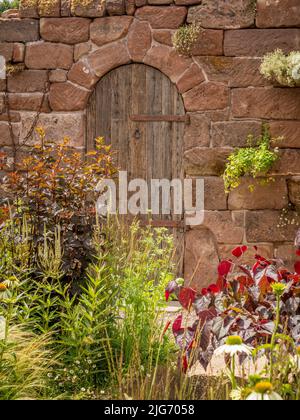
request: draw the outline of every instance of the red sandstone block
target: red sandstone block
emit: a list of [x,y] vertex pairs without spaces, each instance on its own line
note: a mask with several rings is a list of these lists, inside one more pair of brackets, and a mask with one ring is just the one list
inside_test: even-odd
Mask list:
[[125,43],[121,40],[122,41],[116,41],[115,43],[103,46],[103,47],[96,50],[89,55],[87,59],[88,64],[91,69],[98,77],[102,77],[104,75],[109,71],[124,64],[128,64],[131,60]]
[[267,80],[261,75],[259,70],[261,63],[261,59],[249,58],[223,57],[196,57],[197,63],[202,67],[210,81],[214,81],[226,83],[231,87],[265,86],[269,84]]
[[279,227],[279,223],[281,212],[282,211],[262,210],[260,211],[250,211],[246,212],[246,219],[245,223],[246,227],[246,235],[247,241],[255,243],[258,242],[267,242],[271,240],[275,242],[293,241],[295,236],[295,225],[287,225],[286,227],[282,228]]
[[[246,209],[250,210],[267,209],[282,209],[288,205],[288,195],[286,179],[284,178],[277,178],[272,182],[262,186],[259,182],[252,179],[244,178],[241,183],[240,186],[231,191],[229,195],[228,202],[229,209],[234,210],[239,210]],[[250,193],[249,186],[255,185],[254,191]]]
[[261,57],[268,52],[274,51],[276,49],[281,49],[286,53],[291,51],[300,49],[300,29],[244,29],[246,30],[227,31],[225,32],[224,47],[224,52],[225,56],[238,56]]
[[200,5],[189,8],[187,21],[190,23],[196,21],[200,22],[202,27],[207,28],[232,29],[245,28],[253,26],[255,17],[255,5],[253,0],[211,0],[207,1],[203,1]]
[[98,81],[98,77],[92,71],[87,63],[83,61],[79,61],[73,65],[68,74],[68,80],[79,85],[84,87],[88,89],[92,88],[96,83]]
[[48,79],[47,71],[39,70],[26,70],[11,76],[8,76],[7,80],[8,90],[10,92],[19,93],[42,92]]
[[[47,96],[44,96],[43,93],[25,93],[27,94],[19,93],[10,93],[8,96],[9,101],[10,109],[20,111],[38,111],[41,109],[42,112],[50,112]],[[42,108],[41,106],[42,103]]]
[[257,0],[257,7],[256,26],[260,28],[288,27],[300,27],[300,4],[299,0]]
[[87,103],[90,93],[90,91],[81,88],[69,82],[64,83],[53,83],[50,88],[49,101],[51,107],[53,111],[75,111],[82,110],[86,108]]
[[134,18],[127,16],[115,16],[113,17],[106,17],[95,19],[92,23],[90,27],[91,38],[92,42],[99,46],[102,46],[108,43],[116,41],[126,36],[128,32],[130,26]]
[[135,61],[142,61],[149,50],[151,46],[152,42],[152,37],[151,30],[150,26],[148,22],[139,21],[135,21],[130,28],[128,36],[128,44],[127,42],[129,52],[132,60]]
[[157,68],[168,76],[172,80],[170,81],[176,82],[182,75],[192,64],[192,58],[180,55],[173,49],[167,46],[161,45],[153,45],[146,55],[143,61],[144,63],[153,67]]
[[25,57],[25,63],[28,68],[33,69],[58,69],[56,68],[68,69],[72,66],[73,60],[73,47],[69,45],[55,43],[43,42],[40,42],[27,45]]
[[289,120],[300,119],[300,89],[294,88],[251,88],[247,89],[232,89],[232,112],[234,117],[275,119],[276,120],[280,120],[285,119]]
[[0,55],[4,57],[6,61],[10,61],[12,60],[13,52],[13,43],[5,42],[1,42],[0,45]]
[[37,41],[39,38],[39,24],[38,20],[30,19],[8,19],[6,20],[0,20],[0,42],[28,42]]
[[222,30],[206,29],[200,31],[198,38],[194,45],[191,49],[191,54],[195,56],[204,55],[218,56],[223,55],[223,43],[224,33]]
[[210,147],[210,134],[211,118],[203,113],[189,113],[189,124],[186,125],[184,135],[184,150],[188,150],[197,147]]
[[206,227],[211,230],[215,236],[217,243],[234,244],[238,243],[239,244],[243,243],[244,233],[244,211],[205,211],[203,225],[193,228],[191,229],[197,231],[198,228],[203,229],[201,228]]
[[185,107],[188,111],[196,111],[213,110],[222,109],[226,108],[229,104],[229,91],[228,87],[223,84],[219,83],[211,82],[202,83],[194,88],[185,93],[183,96]]
[[[12,140],[9,126],[8,122],[0,122],[0,147],[13,145],[12,144]],[[20,131],[20,129],[19,124],[15,124],[15,122],[12,126],[15,137],[15,139],[18,139]]]
[[220,176],[224,171],[226,161],[233,149],[227,148],[209,148],[195,147],[195,148],[188,150],[184,153],[184,165],[186,173],[191,176]]
[[135,17],[141,20],[145,20],[149,22],[152,27],[156,29],[175,29],[184,23],[186,16],[188,10],[184,7],[172,6],[168,7],[150,6],[145,6],[136,10]]
[[89,32],[90,20],[83,18],[44,18],[40,19],[40,29],[41,37],[46,41],[68,44],[75,44],[87,41],[89,38]]
[[178,89],[180,93],[184,93],[203,82],[205,79],[203,72],[200,68],[196,63],[193,63],[183,74],[177,82],[176,84]]

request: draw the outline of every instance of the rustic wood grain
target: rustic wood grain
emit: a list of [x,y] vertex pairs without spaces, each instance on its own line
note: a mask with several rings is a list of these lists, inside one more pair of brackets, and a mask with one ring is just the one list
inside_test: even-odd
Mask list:
[[[94,149],[96,137],[103,136],[108,144],[112,144],[112,149],[116,152],[118,168],[128,171],[128,179],[142,178],[149,181],[153,179],[183,179],[182,161],[184,128],[188,121],[186,116],[182,99],[175,86],[168,78],[159,71],[151,67],[141,64],[132,64],[117,68],[109,73],[100,80],[93,94],[90,99],[87,111],[87,151]],[[163,226],[173,231],[176,247],[178,274],[182,274],[183,264],[184,238],[182,217],[174,214],[166,215],[153,215],[153,226]],[[143,224],[148,224],[145,216],[141,218]]]

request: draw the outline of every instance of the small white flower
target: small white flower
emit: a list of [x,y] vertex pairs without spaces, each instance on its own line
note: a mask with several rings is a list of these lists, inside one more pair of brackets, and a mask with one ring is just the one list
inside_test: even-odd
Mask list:
[[242,390],[241,388],[237,388],[237,389],[232,390],[230,394],[231,399],[235,401],[243,400],[242,399]]
[[81,392],[86,392],[86,390],[83,386],[81,389]]
[[288,61],[291,66],[295,66],[299,64],[300,64],[300,53],[298,52],[293,52],[289,55],[288,60]]
[[300,370],[300,347],[297,347],[296,352],[296,354],[294,355],[290,355],[290,361],[299,372]]
[[291,72],[292,76],[292,78],[296,81],[300,81],[300,64],[297,65],[293,67]]
[[255,386],[254,390],[247,398],[247,400],[257,401],[266,400],[264,401],[277,400],[282,400],[281,396],[273,390],[273,387],[271,383],[266,381],[261,381],[263,382],[258,382]]
[[256,392],[252,392],[247,398],[247,400],[257,401],[266,400],[264,401],[277,400],[282,400],[281,396],[275,392],[273,392],[266,394],[262,395],[262,394]]
[[214,353],[216,356],[224,354],[229,354],[231,357],[236,355],[237,354],[246,354],[247,356],[251,356],[252,354],[253,348],[244,344],[240,336],[231,336],[229,337],[228,337],[225,344],[216,349]]

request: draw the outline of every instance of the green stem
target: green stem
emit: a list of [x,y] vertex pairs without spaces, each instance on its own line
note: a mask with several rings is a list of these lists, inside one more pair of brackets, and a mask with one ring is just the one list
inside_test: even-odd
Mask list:
[[5,328],[4,339],[1,347],[0,358],[0,364],[2,363],[6,345],[9,333],[9,327],[12,316],[13,304],[10,302],[8,306],[7,313],[5,319]]
[[276,299],[277,299],[276,310],[276,318],[274,330],[272,335],[271,344],[270,367],[270,382],[271,384],[273,379],[274,363],[274,353],[276,337],[280,321],[280,296],[277,296]]
[[236,363],[235,362],[235,356],[234,354],[232,358],[231,371],[231,375],[232,389],[235,390],[237,389],[237,384],[235,374]]

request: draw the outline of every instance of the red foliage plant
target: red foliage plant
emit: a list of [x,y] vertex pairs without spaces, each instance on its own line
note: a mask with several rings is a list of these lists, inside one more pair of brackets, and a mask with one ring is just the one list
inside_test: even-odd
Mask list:
[[276,298],[272,290],[271,283],[280,282],[287,286],[281,300],[281,325],[285,327],[284,333],[290,335],[296,345],[300,345],[300,261],[295,262],[295,272],[290,271],[284,267],[281,260],[268,259],[256,254],[252,266],[241,264],[238,259],[248,251],[248,246],[241,246],[234,249],[232,253],[236,260],[224,260],[219,263],[217,282],[199,292],[189,287],[185,287],[173,281],[169,283],[166,289],[166,296],[175,296],[186,311],[195,311],[197,319],[192,326],[182,326],[182,314],[173,323],[173,335],[182,352],[182,367],[184,371],[192,362],[190,358],[193,352],[193,361],[197,358],[206,370],[216,348],[223,344],[229,335],[239,335],[245,343],[254,347],[260,345],[266,344],[270,339],[274,330]]
[[96,139],[95,150],[85,155],[69,146],[69,141],[66,137],[62,142],[47,142],[43,129],[37,129],[41,141],[28,150],[26,156],[16,163],[12,169],[9,163],[9,159],[2,153],[0,157],[0,169],[5,174],[1,180],[0,225],[12,215],[15,222],[22,224],[24,216],[31,230],[34,257],[38,244],[43,240],[44,232],[52,232],[59,225],[61,229],[61,233],[65,267],[65,272],[77,273],[80,275],[82,266],[88,258],[93,227],[95,223],[95,205],[97,198],[96,186],[101,179],[112,176],[116,171],[113,162],[110,146],[105,144],[102,138]]

